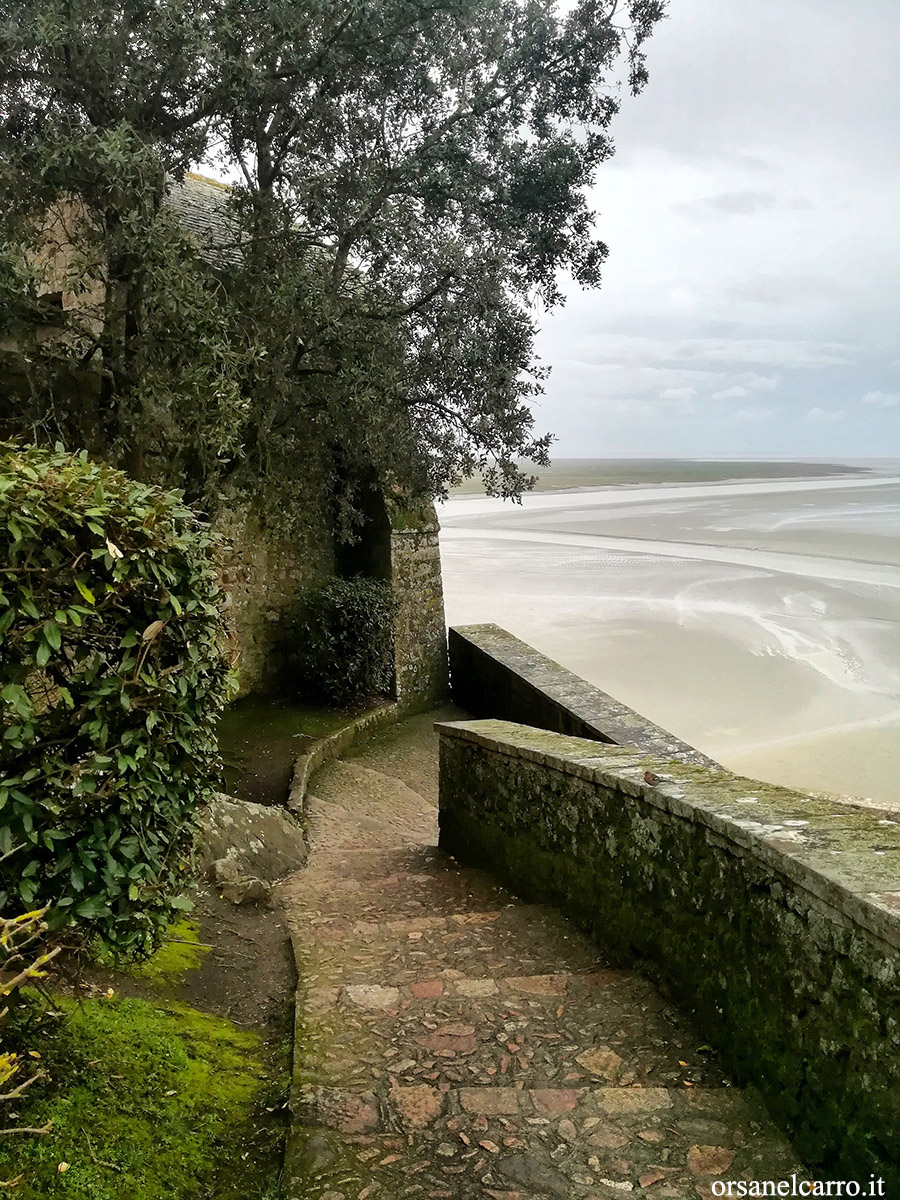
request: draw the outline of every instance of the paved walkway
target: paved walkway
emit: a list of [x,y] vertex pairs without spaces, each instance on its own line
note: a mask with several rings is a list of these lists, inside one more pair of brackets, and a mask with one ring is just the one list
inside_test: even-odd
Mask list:
[[798,1169],[794,1154],[749,1097],[730,1086],[711,1052],[640,974],[608,968],[596,948],[550,908],[524,904],[482,872],[462,868],[437,850],[437,756],[432,714],[377,736],[354,754],[323,769],[313,782],[310,804],[311,862],[283,890],[300,973],[294,1127],[288,1161],[288,1200],[538,1199],[597,1200],[646,1191],[649,1197],[711,1197],[714,1179],[782,1179]]

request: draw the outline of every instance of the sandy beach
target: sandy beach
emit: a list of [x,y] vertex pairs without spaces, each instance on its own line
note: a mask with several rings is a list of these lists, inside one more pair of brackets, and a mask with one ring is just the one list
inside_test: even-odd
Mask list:
[[494,621],[738,772],[793,786],[860,796],[882,804],[900,804],[900,475],[843,478],[724,482],[531,494],[518,507],[476,495],[451,498],[440,510],[447,613],[450,624]]

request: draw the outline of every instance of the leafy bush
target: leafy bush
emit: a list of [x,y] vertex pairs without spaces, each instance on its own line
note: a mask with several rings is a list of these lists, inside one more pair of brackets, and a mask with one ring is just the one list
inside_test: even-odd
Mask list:
[[194,813],[209,793],[218,769],[215,727],[224,702],[228,676],[221,609],[209,531],[177,495],[139,484],[111,468],[65,452],[0,443],[0,910],[46,907],[50,932],[75,922],[117,951],[130,952],[151,945],[182,900],[194,832]]
[[393,655],[393,630],[397,604],[390,587],[386,582],[368,578],[340,579],[336,578],[306,596],[305,619],[301,627],[301,651],[308,682],[313,689],[338,707],[349,707],[391,692],[394,680]]

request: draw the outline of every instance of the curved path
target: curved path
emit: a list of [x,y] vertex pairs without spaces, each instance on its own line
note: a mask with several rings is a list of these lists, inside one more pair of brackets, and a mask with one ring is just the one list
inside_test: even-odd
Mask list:
[[482,872],[462,868],[437,850],[437,743],[430,724],[447,711],[410,720],[323,769],[314,780],[309,801],[311,862],[281,888],[300,974],[291,1136],[285,1196],[290,1200],[539,1200],[605,1200],[629,1193],[709,1200],[715,1179],[788,1179],[798,1168],[793,1152],[752,1099],[728,1083],[711,1051],[640,974],[609,968],[596,948],[553,910],[523,903]]

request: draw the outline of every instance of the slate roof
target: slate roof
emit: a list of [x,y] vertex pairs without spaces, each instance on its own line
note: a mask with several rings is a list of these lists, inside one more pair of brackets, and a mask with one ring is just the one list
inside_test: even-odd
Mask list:
[[238,230],[228,206],[230,186],[195,173],[187,173],[182,182],[170,181],[166,202],[199,247],[205,259],[215,267],[236,266],[241,263],[242,253],[237,243],[239,239]]

